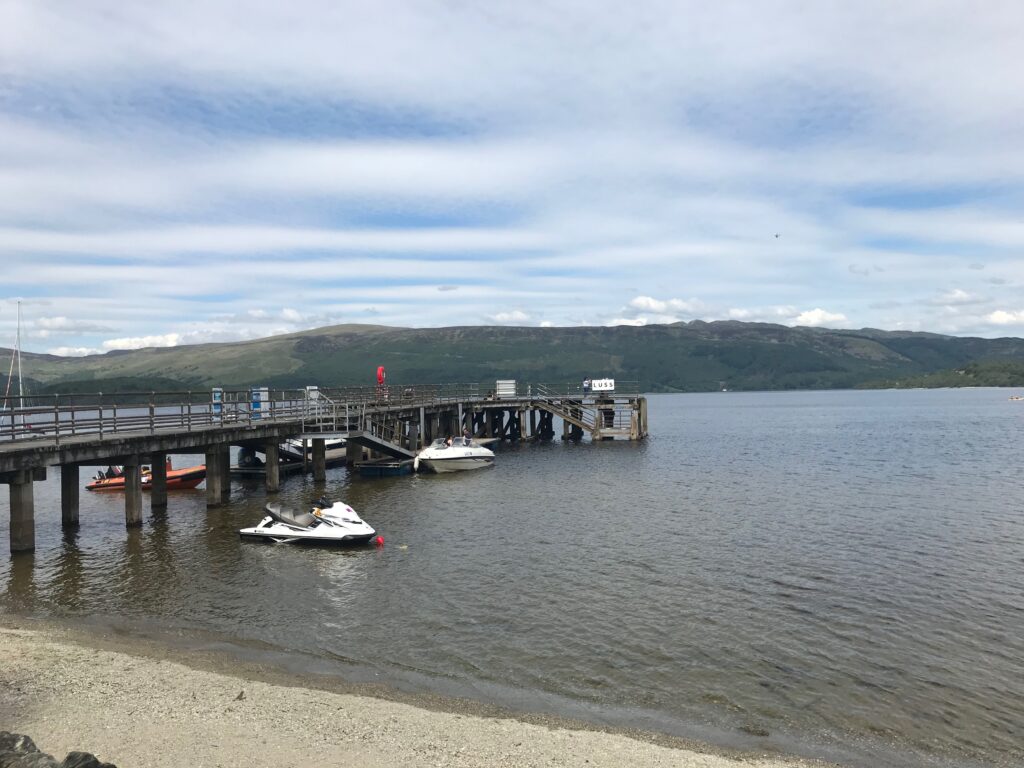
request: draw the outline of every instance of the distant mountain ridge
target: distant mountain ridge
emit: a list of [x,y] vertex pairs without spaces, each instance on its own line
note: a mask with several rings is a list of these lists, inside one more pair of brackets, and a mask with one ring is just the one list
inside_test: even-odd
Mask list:
[[413,328],[360,325],[331,326],[257,340],[135,350],[79,358],[23,353],[24,376],[34,392],[87,391],[116,380],[119,388],[146,389],[265,386],[343,386],[372,384],[377,365],[385,365],[391,383],[488,382],[501,378],[554,383],[603,376],[635,381],[646,391],[690,391],[850,388],[894,381],[962,367],[978,361],[1024,361],[1024,338],[989,339],[873,329],[839,330],[732,321],[692,321],[665,325],[555,328],[488,326]]

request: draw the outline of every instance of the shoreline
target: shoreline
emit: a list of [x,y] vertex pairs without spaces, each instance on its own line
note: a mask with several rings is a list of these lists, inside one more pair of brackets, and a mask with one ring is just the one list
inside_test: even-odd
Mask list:
[[0,617],[0,729],[26,733],[45,751],[60,755],[79,748],[122,766],[178,766],[186,756],[192,765],[304,765],[314,760],[340,765],[475,766],[508,765],[667,765],[700,768],[819,768],[833,764],[767,752],[736,750],[653,732],[610,727],[552,715],[514,712],[495,705],[425,693],[411,693],[380,683],[353,683],[330,675],[296,674],[272,665],[234,658],[227,651],[183,649],[165,641],[126,632],[8,615]]

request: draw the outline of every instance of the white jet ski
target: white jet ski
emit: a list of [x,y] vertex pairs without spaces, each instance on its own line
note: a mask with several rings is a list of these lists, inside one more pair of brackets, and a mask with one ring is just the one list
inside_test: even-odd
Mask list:
[[239,529],[241,538],[260,539],[277,543],[298,542],[344,545],[366,543],[375,535],[376,531],[358,516],[352,508],[342,502],[330,503],[321,499],[309,512],[299,512],[282,508],[280,504],[275,503],[266,505],[267,516],[255,527]]
[[445,439],[435,440],[431,445],[419,452],[414,461],[414,469],[418,470],[421,464],[428,470],[439,473],[482,468],[493,465],[495,456],[493,452],[469,438],[459,437],[451,439],[451,444]]

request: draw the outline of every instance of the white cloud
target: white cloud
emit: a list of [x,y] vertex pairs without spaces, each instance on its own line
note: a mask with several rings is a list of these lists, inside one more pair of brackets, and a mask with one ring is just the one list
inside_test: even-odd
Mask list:
[[760,322],[775,323],[791,321],[799,312],[794,306],[777,306],[746,308],[730,308],[727,312],[727,319],[748,322]]
[[182,340],[181,334],[175,333],[167,333],[169,334],[137,337],[128,337],[109,339],[102,342],[102,348],[107,351],[116,350],[127,350],[154,347],[171,347],[178,346]]
[[54,317],[39,317],[32,320],[32,324],[41,331],[40,336],[44,338],[52,332],[60,332],[66,335],[93,333],[104,333],[113,330],[110,326],[104,324],[72,319],[64,316],[56,316]]
[[48,354],[61,356],[76,357],[91,355],[102,354],[103,350],[87,347],[77,347],[61,346],[46,350]]
[[847,318],[844,314],[831,312],[818,308],[802,312],[793,319],[793,324],[799,326],[824,327],[837,327],[849,322]]
[[986,316],[986,320],[990,323],[1001,326],[1012,325],[1017,325],[1024,326],[1024,310],[1013,311],[1001,310],[996,310]]
[[524,312],[518,309],[507,312],[502,312],[489,317],[495,323],[500,325],[507,324],[521,324],[530,321],[530,316]]
[[539,327],[545,328],[549,328],[554,327],[554,323],[550,321],[545,320],[540,322]]
[[627,326],[642,327],[648,325],[648,321],[645,317],[641,316],[636,318],[619,317],[608,320],[605,324],[607,326],[617,326],[622,325]]
[[943,293],[931,300],[930,303],[937,306],[945,306],[952,307],[986,303],[988,298],[957,288]]
[[643,311],[652,312],[663,315],[674,315],[678,314],[693,315],[699,314],[707,309],[703,303],[696,299],[684,300],[676,298],[661,300],[648,296],[638,296],[629,301],[630,307]]

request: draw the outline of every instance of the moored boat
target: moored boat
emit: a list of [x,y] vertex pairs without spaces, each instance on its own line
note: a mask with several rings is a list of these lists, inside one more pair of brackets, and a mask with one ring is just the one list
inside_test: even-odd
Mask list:
[[[194,489],[206,478],[206,465],[200,465],[174,470],[168,460],[166,490],[173,490]],[[114,468],[113,474],[102,473],[102,477],[94,478],[85,488],[91,491],[124,491],[126,480],[123,471],[119,468]],[[152,486],[152,471],[147,469],[142,472],[141,486],[143,490],[150,490]]]
[[492,466],[494,461],[494,453],[470,438],[461,437],[457,438],[438,439],[418,454],[414,461],[414,468],[418,470],[421,465],[432,472],[439,473],[476,469]]

